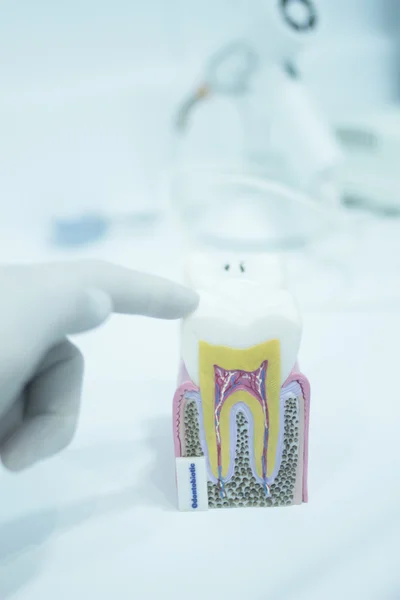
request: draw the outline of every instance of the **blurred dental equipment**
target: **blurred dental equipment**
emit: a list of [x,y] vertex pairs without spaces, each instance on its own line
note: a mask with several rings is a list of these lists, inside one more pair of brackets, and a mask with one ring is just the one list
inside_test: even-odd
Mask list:
[[221,49],[212,56],[206,66],[206,71],[203,82],[183,103],[178,112],[176,120],[176,128],[181,131],[185,130],[188,124],[190,114],[197,104],[212,95],[218,94],[233,95],[241,95],[248,91],[249,82],[251,77],[255,72],[258,66],[258,55],[246,42],[236,41]]
[[180,107],[176,121],[176,129],[181,133],[187,129],[190,114],[195,106],[206,99],[219,94],[231,95],[239,105],[244,133],[244,158],[266,168],[268,175],[276,177],[311,195],[314,199],[338,204],[340,197],[337,175],[341,159],[341,150],[334,134],[310,94],[299,73],[295,62],[297,55],[313,41],[318,24],[318,13],[315,0],[275,0],[264,2],[261,13],[256,15],[253,30],[246,41],[235,42],[213,55],[206,66],[205,75],[201,84]]
[[343,195],[343,202],[346,207],[378,217],[385,218],[400,218],[400,199],[399,195],[400,183],[399,171],[398,167],[400,154],[400,110],[396,107],[390,110],[386,108],[382,111],[371,111],[341,119],[337,126],[337,133],[342,143],[345,158],[341,171],[341,184]]

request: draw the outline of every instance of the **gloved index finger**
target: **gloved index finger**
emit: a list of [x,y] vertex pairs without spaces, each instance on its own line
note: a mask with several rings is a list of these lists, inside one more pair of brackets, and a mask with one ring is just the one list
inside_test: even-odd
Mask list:
[[70,266],[75,275],[86,288],[98,289],[103,291],[111,298],[114,312],[126,314],[135,314],[164,319],[177,319],[185,316],[195,310],[198,304],[198,295],[195,291],[161,277],[136,271],[110,263],[99,261],[84,261]]

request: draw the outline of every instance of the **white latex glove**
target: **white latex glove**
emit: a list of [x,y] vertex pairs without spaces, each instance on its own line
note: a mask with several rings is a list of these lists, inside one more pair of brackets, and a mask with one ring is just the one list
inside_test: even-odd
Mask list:
[[7,469],[18,471],[63,449],[71,440],[75,432],[79,412],[84,360],[79,350],[65,336],[89,330],[103,323],[112,312],[143,315],[157,318],[174,319],[184,316],[196,308],[198,299],[194,292],[167,280],[99,261],[83,261],[83,262],[26,266],[1,266],[0,271],[0,457]]

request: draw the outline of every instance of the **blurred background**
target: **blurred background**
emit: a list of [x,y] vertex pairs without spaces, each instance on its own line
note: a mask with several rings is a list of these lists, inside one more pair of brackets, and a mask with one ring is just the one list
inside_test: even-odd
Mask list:
[[[303,302],[346,309],[363,305],[397,308],[400,292],[393,285],[392,273],[396,272],[398,249],[400,124],[399,42],[400,6],[396,0],[331,0],[272,2],[267,6],[260,0],[226,0],[197,2],[152,0],[146,2],[74,0],[61,4],[42,0],[2,5],[0,16],[1,69],[2,73],[0,159],[0,221],[5,257],[25,259],[39,244],[43,252],[97,253],[100,240],[152,238],[176,227],[187,243],[273,251],[289,251],[294,283]],[[325,280],[324,293],[308,294],[309,280],[317,275]]]
[[[120,236],[125,240],[158,236],[174,227],[192,244],[221,245],[291,252],[294,283],[305,302],[345,309],[366,304],[397,308],[400,292],[393,287],[392,273],[397,270],[399,201],[400,110],[399,49],[400,6],[396,0],[331,0],[272,2],[267,6],[260,0],[206,0],[201,3],[179,0],[150,0],[146,2],[74,0],[63,4],[42,0],[3,4],[0,13],[0,44],[1,52],[0,221],[5,259],[26,259],[39,244],[43,252],[98,252],[98,243]],[[323,294],[308,294],[309,280],[318,273],[326,282]],[[380,284],[367,289],[374,267]],[[286,187],[271,190],[271,181]]]

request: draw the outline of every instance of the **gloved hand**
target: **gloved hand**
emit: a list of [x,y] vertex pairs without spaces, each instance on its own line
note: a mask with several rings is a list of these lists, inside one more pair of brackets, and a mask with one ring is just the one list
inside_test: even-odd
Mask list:
[[73,263],[0,267],[0,459],[9,470],[18,471],[61,450],[71,441],[76,428],[79,411],[83,370],[83,359],[79,350],[67,339],[67,335],[87,331],[103,323],[111,313],[137,314],[164,319],[177,319],[196,309],[198,299],[196,293],[181,286],[160,278],[99,261],[84,261]]

